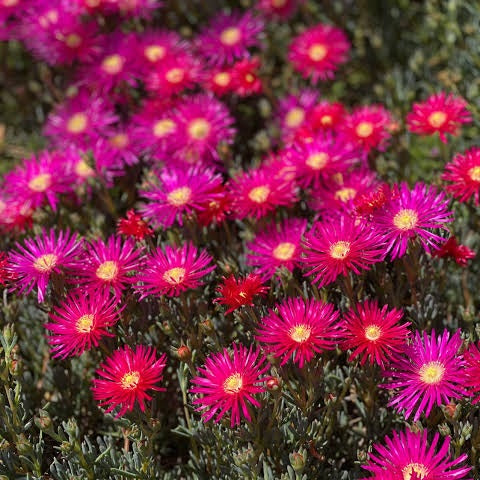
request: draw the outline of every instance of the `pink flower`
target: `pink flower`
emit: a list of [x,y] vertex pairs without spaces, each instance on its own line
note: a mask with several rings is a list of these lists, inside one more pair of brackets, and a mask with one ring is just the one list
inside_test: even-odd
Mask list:
[[346,114],[345,108],[341,103],[335,102],[331,103],[325,100],[321,100],[309,113],[308,121],[314,131],[337,131],[344,119]]
[[301,4],[305,2],[305,0],[257,0],[256,7],[260,10],[266,15],[270,17],[278,18],[284,20],[290,18],[295,12]]
[[193,400],[193,404],[198,405],[197,411],[203,411],[202,417],[206,422],[216,415],[215,423],[219,422],[226,413],[230,411],[231,417],[230,424],[232,428],[240,423],[242,415],[249,421],[251,420],[248,403],[258,408],[260,404],[254,395],[265,391],[265,387],[261,384],[267,379],[263,375],[269,368],[265,358],[259,355],[259,350],[249,349],[241,345],[233,344],[233,358],[226,348],[220,353],[212,354],[206,359],[204,367],[198,368],[199,375],[191,380],[195,386],[190,391],[195,394],[202,394],[202,397]]
[[258,70],[260,66],[260,60],[257,56],[251,59],[244,59],[234,64],[231,69],[230,72],[232,79],[231,87],[234,93],[242,97],[261,93],[263,88],[261,80],[258,75]]
[[157,358],[156,349],[140,345],[133,349],[128,346],[118,349],[102,363],[96,373],[100,378],[93,379],[93,398],[99,402],[99,406],[107,408],[106,413],[112,412],[115,408],[120,407],[116,417],[122,416],[126,413],[133,410],[137,403],[142,411],[145,411],[145,401],[149,401],[153,398],[147,393],[149,390],[162,391],[166,390],[157,386],[163,377],[163,371],[166,365],[166,355],[164,354]]
[[308,300],[301,298],[290,298],[277,305],[275,310],[270,310],[268,315],[261,320],[256,336],[257,340],[266,346],[267,351],[277,357],[282,357],[282,365],[286,363],[291,359],[301,368],[308,362],[312,360],[316,353],[334,349],[340,335],[338,320],[339,315],[332,305],[314,299]]

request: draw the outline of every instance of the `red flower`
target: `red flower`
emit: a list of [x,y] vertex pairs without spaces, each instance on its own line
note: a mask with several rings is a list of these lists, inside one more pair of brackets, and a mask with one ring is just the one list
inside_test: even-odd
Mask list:
[[127,212],[127,217],[123,218],[118,221],[117,232],[121,234],[134,237],[138,240],[142,240],[144,237],[153,235],[153,231],[143,219],[132,209]]
[[236,63],[231,69],[232,81],[232,90],[237,94],[241,96],[246,96],[254,94],[261,93],[262,89],[262,83],[258,75],[258,69],[260,65],[260,60],[256,57],[252,59],[244,59]]
[[465,245],[460,245],[454,236],[452,236],[437,250],[433,254],[433,256],[441,258],[446,257],[450,257],[454,259],[457,264],[463,267],[467,267],[468,261],[476,256],[476,253]]

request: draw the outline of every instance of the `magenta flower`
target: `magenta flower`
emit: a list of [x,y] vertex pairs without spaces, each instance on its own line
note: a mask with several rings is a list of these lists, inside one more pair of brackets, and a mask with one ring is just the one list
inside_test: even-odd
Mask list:
[[307,225],[307,221],[302,219],[289,219],[284,221],[281,225],[273,224],[264,231],[256,236],[254,240],[246,246],[251,252],[247,257],[246,263],[250,266],[256,267],[255,272],[262,276],[263,279],[268,280],[276,273],[278,269],[283,267],[290,271],[301,265],[301,241]]
[[304,3],[305,0],[257,0],[256,7],[269,17],[272,17],[280,19],[285,20],[292,16],[298,8],[300,4]]
[[215,269],[215,265],[209,265],[213,260],[211,256],[205,251],[198,252],[197,248],[191,243],[187,243],[182,247],[172,247],[167,245],[164,249],[158,247],[149,254],[146,259],[145,266],[139,274],[138,273],[135,280],[141,283],[135,287],[141,298],[142,299],[150,295],[156,295],[179,296],[181,292],[195,288],[201,284],[200,279]]
[[406,183],[402,182],[399,188],[393,191],[390,199],[383,208],[377,211],[374,217],[375,225],[386,235],[387,249],[393,259],[401,257],[406,253],[410,239],[417,238],[427,253],[437,249],[444,242],[443,238],[431,230],[438,229],[446,230],[445,224],[453,221],[453,213],[448,210],[448,200],[443,192],[437,194],[435,188],[426,186],[422,183],[417,183],[411,191]]
[[479,380],[480,376],[480,343],[476,344],[471,343],[469,346],[464,355],[466,361],[465,378],[466,376],[465,383],[466,387],[468,388],[469,396],[474,397],[471,404],[477,404],[480,400],[480,384]]
[[149,401],[153,398],[147,393],[149,390],[162,391],[166,390],[157,386],[163,377],[163,371],[166,365],[166,355],[164,354],[157,358],[156,349],[140,345],[133,349],[128,346],[116,350],[99,368],[96,373],[100,378],[93,379],[93,385],[92,389],[94,399],[99,401],[99,406],[107,408],[106,413],[112,412],[115,408],[120,407],[116,417],[122,416],[126,413],[133,410],[137,402],[141,410],[145,412],[145,401]]
[[417,331],[411,345],[407,346],[403,355],[396,358],[384,375],[388,380],[382,387],[395,390],[394,396],[388,406],[394,406],[398,411],[403,410],[406,420],[413,415],[413,420],[417,422],[423,412],[427,418],[435,405],[446,405],[453,399],[458,399],[467,394],[465,388],[465,376],[464,372],[465,362],[458,352],[462,344],[459,330],[451,338],[449,332],[445,330],[442,335],[435,336],[435,330],[429,335],[423,331],[423,336]]
[[204,367],[198,368],[199,375],[190,381],[195,385],[190,391],[195,394],[202,394],[202,397],[193,400],[193,404],[198,405],[197,411],[203,411],[202,416],[205,422],[216,416],[215,423],[219,422],[228,411],[232,415],[230,424],[232,428],[240,423],[242,415],[250,422],[251,418],[249,410],[249,403],[257,408],[261,405],[253,395],[266,391],[262,384],[266,378],[261,376],[269,369],[265,357],[259,355],[259,351],[252,348],[248,349],[241,345],[233,344],[233,358],[226,348],[220,353],[212,354],[206,359]]
[[53,273],[58,275],[76,272],[81,264],[79,259],[82,244],[76,234],[70,235],[69,230],[59,232],[58,237],[53,229],[47,233],[44,229],[41,235],[24,240],[24,247],[17,242],[16,246],[19,252],[9,251],[10,271],[16,276],[12,287],[22,293],[29,293],[36,285],[38,290],[38,302],[43,303],[50,278]]
[[157,9],[161,7],[163,3],[159,0],[107,0],[107,11],[113,13],[118,13],[127,17],[150,19],[152,13]]
[[256,337],[258,341],[265,345],[267,351],[277,357],[282,357],[282,365],[286,363],[291,359],[301,368],[308,362],[312,360],[316,353],[334,349],[340,336],[339,324],[337,322],[339,315],[332,304],[328,304],[314,299],[306,300],[302,298],[290,298],[285,301],[276,305],[275,310],[270,309],[269,313],[266,317],[262,318],[257,331]]
[[381,480],[462,480],[470,472],[471,467],[459,465],[468,458],[465,453],[453,460],[449,456],[450,437],[446,437],[443,443],[437,451],[440,435],[436,432],[432,441],[429,445],[427,431],[414,433],[408,430],[404,432],[394,432],[391,437],[385,436],[385,445],[374,444],[375,453],[370,453],[368,464],[362,467],[373,475],[362,480],[376,479]]

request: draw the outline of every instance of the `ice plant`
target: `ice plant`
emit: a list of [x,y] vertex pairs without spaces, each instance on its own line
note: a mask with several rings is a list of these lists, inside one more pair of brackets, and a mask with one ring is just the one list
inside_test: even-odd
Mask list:
[[153,230],[149,226],[142,218],[139,214],[135,213],[136,212],[132,209],[126,212],[126,218],[119,219],[117,227],[117,232],[124,235],[133,237],[138,240],[142,240],[146,237],[153,235]]
[[231,88],[233,92],[242,97],[261,93],[263,88],[261,80],[258,75],[258,70],[260,66],[260,60],[257,56],[251,59],[244,59],[234,64],[231,69],[230,72],[232,79],[231,84]]
[[467,103],[463,98],[442,92],[431,95],[425,102],[414,103],[412,110],[407,116],[407,125],[409,130],[414,133],[421,135],[434,135],[437,131],[442,142],[447,143],[446,133],[450,134],[454,136],[458,135],[462,124],[472,122],[472,117],[470,113],[466,108]]
[[268,292],[269,287],[263,285],[262,277],[251,273],[246,276],[235,278],[234,274],[227,277],[223,277],[223,282],[217,286],[216,292],[221,296],[214,299],[214,302],[230,307],[224,313],[228,314],[244,305],[253,306],[253,300],[256,295],[264,295]]
[[254,395],[266,391],[263,384],[266,379],[263,375],[270,367],[259,351],[252,348],[248,349],[242,345],[232,344],[233,354],[224,348],[222,352],[210,354],[206,359],[203,367],[198,368],[199,375],[190,380],[195,386],[191,388],[190,392],[202,396],[193,400],[193,404],[198,406],[197,411],[203,411],[202,416],[205,422],[215,417],[215,423],[220,421],[228,411],[231,417],[230,426],[234,427],[240,423],[242,416],[250,422],[251,418],[249,410],[249,404],[259,408],[260,404]]
[[115,324],[119,319],[118,301],[114,298],[110,298],[104,293],[99,293],[86,294],[77,292],[72,293],[58,305],[50,315],[50,322],[45,325],[46,329],[50,331],[48,339],[54,359],[80,355],[86,350],[90,350],[93,346],[98,347],[100,339],[106,336],[111,338],[115,335],[106,330]]
[[334,131],[338,130],[345,117],[346,113],[345,107],[341,103],[335,102],[332,103],[322,99],[311,111],[308,117],[308,121],[314,131]]
[[436,432],[432,441],[428,443],[428,431],[414,432],[407,430],[403,432],[393,432],[392,436],[385,436],[385,444],[374,444],[375,453],[370,453],[368,464],[362,467],[371,473],[369,477],[361,480],[378,479],[376,480],[457,480],[466,478],[472,467],[460,465],[468,458],[465,453],[454,459],[449,455],[451,438],[447,436],[439,447],[440,434]]
[[463,267],[467,267],[469,259],[475,258],[477,252],[475,252],[465,245],[459,244],[457,240],[454,236],[451,236],[446,242],[441,245],[439,249],[433,252],[433,256],[441,258],[446,257],[450,257],[454,259],[457,264]]
[[303,264],[307,270],[305,275],[313,276],[312,282],[322,287],[335,281],[339,275],[347,276],[351,272],[358,274],[363,270],[368,270],[372,264],[382,261],[385,255],[385,240],[382,234],[370,224],[362,220],[356,221],[350,217],[342,216],[319,222],[313,225],[311,230],[305,235]]
[[291,140],[295,131],[306,124],[308,121],[309,115],[318,100],[318,92],[312,89],[304,89],[296,95],[290,95],[280,100],[277,115],[277,119],[281,128],[284,142],[285,141]]
[[417,239],[423,247],[427,253],[438,249],[444,239],[433,231],[440,229],[446,230],[445,225],[453,220],[452,213],[448,208],[448,200],[443,192],[437,193],[434,187],[430,187],[418,182],[411,190],[406,183],[402,182],[399,187],[394,189],[391,199],[374,215],[374,220],[379,229],[386,235],[387,249],[393,259],[401,257],[405,254],[411,240]]
[[28,293],[36,286],[38,290],[38,302],[43,303],[49,281],[52,274],[63,274],[76,272],[81,264],[79,257],[81,253],[81,241],[77,238],[77,234],[70,234],[69,230],[58,232],[58,236],[53,229],[48,232],[43,229],[41,234],[33,238],[24,239],[24,245],[16,243],[17,251],[9,251],[9,269],[15,276],[15,280],[12,285],[13,289],[17,289],[21,293]]
[[210,265],[212,258],[206,251],[198,251],[197,248],[190,243],[186,243],[181,247],[173,247],[168,245],[163,249],[159,247],[152,251],[146,258],[144,267],[141,272],[137,274],[135,280],[139,282],[136,287],[141,299],[145,298],[149,295],[156,295],[179,296],[181,292],[195,288],[201,284],[201,278],[205,276],[216,268],[214,265]]
[[116,417],[122,416],[126,413],[132,411],[137,404],[141,410],[145,412],[145,402],[152,399],[150,390],[161,391],[166,389],[157,386],[163,377],[163,371],[166,365],[166,355],[164,354],[157,358],[157,351],[152,347],[137,345],[134,350],[128,345],[115,351],[96,371],[98,378],[93,379],[93,398],[99,402],[99,406],[107,407],[106,414],[119,407]]
[[288,57],[294,68],[306,78],[311,77],[314,84],[319,80],[332,79],[339,65],[346,62],[350,48],[349,42],[345,34],[342,30],[330,25],[323,24],[319,24],[309,28],[293,39],[289,49]]
[[268,352],[282,359],[281,365],[287,363],[290,359],[301,368],[313,359],[315,354],[334,349],[338,341],[340,333],[337,321],[339,315],[332,304],[328,304],[314,299],[306,300],[302,298],[290,298],[277,305],[275,309],[270,309],[269,314],[261,319],[256,335],[257,340],[264,345]]
[[376,364],[383,368],[395,354],[401,353],[405,349],[409,334],[408,327],[411,322],[399,323],[403,316],[403,311],[394,308],[389,310],[387,304],[380,308],[377,300],[366,301],[357,305],[346,313],[342,325],[342,335],[344,339],[341,345],[343,349],[351,349],[352,353],[349,357],[349,362],[358,357],[362,366],[368,359],[371,364]]
[[480,185],[480,148],[474,147],[461,154],[456,154],[452,162],[446,164],[444,172],[441,179],[449,183],[444,187],[446,191],[462,202],[466,202],[473,197],[476,205],[479,205]]
[[256,6],[260,10],[266,15],[284,20],[287,19],[293,15],[299,6],[305,0],[258,0]]
[[383,387],[394,391],[394,395],[388,404],[403,412],[406,419],[413,417],[414,422],[419,420],[423,412],[428,418],[434,406],[446,405],[453,399],[458,399],[467,394],[465,387],[465,377],[464,373],[465,361],[459,352],[462,342],[459,329],[451,336],[446,329],[441,335],[436,335],[434,330],[430,335],[423,331],[423,337],[417,330],[411,344],[405,349],[404,354],[397,356],[384,373],[387,380]]
[[468,389],[469,396],[474,397],[472,400],[472,404],[477,404],[480,400],[480,384],[478,380],[480,373],[480,343],[476,344],[472,343],[465,352],[464,357],[466,362],[465,373],[465,384]]

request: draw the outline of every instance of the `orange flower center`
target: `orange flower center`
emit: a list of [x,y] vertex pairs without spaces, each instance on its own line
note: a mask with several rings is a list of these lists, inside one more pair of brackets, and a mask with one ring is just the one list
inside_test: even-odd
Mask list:
[[82,333],[88,333],[92,331],[93,327],[94,320],[95,318],[93,314],[85,314],[78,319],[76,323],[76,328],[77,332]]
[[230,83],[231,79],[231,75],[227,72],[220,72],[216,74],[215,74],[213,78],[213,82],[218,85],[222,87],[226,87]]
[[363,121],[358,124],[355,130],[358,137],[362,138],[366,138],[370,136],[373,132],[374,128],[372,123],[370,122]]
[[180,187],[170,192],[167,196],[167,201],[172,205],[178,207],[182,206],[186,204],[190,201],[192,194],[192,190],[188,187]]
[[147,59],[151,62],[154,63],[164,58],[166,53],[166,49],[162,46],[158,45],[150,45],[144,49],[144,54]]
[[125,61],[123,57],[117,54],[113,54],[106,57],[102,62],[101,68],[108,74],[113,75],[118,74],[122,70]]
[[285,121],[286,125],[291,128],[295,128],[299,126],[304,120],[305,116],[305,112],[302,108],[298,107],[294,107],[286,114]]
[[288,333],[291,339],[298,343],[302,343],[308,340],[311,335],[311,327],[302,323],[291,328]]
[[331,115],[324,115],[323,117],[322,115],[320,122],[323,126],[327,126],[332,125],[333,121],[333,119]]
[[349,187],[345,187],[336,191],[334,197],[335,199],[345,203],[346,202],[353,199],[356,196],[357,192],[354,188]]
[[243,379],[240,373],[236,373],[231,375],[223,382],[223,389],[225,393],[232,394],[237,394],[242,389],[243,385]]
[[180,83],[184,78],[185,74],[184,70],[180,68],[173,68],[166,73],[165,77],[168,82],[174,84]]
[[368,340],[373,341],[375,341],[379,339],[381,335],[381,328],[377,325],[373,324],[368,326],[365,329],[365,336]]
[[86,178],[90,177],[94,175],[94,170],[88,165],[86,161],[82,159],[75,165],[75,172],[79,177]]
[[337,242],[336,242],[330,246],[330,254],[332,258],[340,260],[344,260],[348,255],[350,251],[351,244],[347,241],[339,241]]
[[32,191],[37,192],[43,192],[47,190],[50,186],[51,184],[51,175],[47,173],[43,173],[38,175],[32,179],[28,182],[28,186]]
[[242,34],[240,29],[236,27],[230,27],[223,30],[220,35],[220,39],[221,43],[228,46],[232,46],[236,44],[240,41]]
[[140,373],[137,371],[131,371],[123,375],[120,382],[122,388],[126,390],[135,390],[137,387],[140,380]]
[[288,242],[283,242],[273,249],[273,257],[277,259],[282,261],[286,261],[291,259],[295,252],[296,248],[295,244]]
[[81,38],[78,34],[72,33],[68,35],[67,35],[65,39],[65,44],[70,48],[78,48],[82,43],[82,36]]
[[442,379],[445,372],[445,368],[442,363],[436,361],[432,361],[425,364],[420,368],[419,373],[421,380],[425,383],[430,385],[439,383]]
[[255,187],[251,190],[248,195],[249,199],[256,203],[260,204],[265,202],[267,199],[270,193],[270,188],[267,185]]
[[176,125],[175,124],[172,120],[168,119],[162,119],[164,120],[160,120],[154,124],[153,129],[154,137],[155,135],[158,139],[170,133],[174,130]]
[[406,231],[415,228],[418,222],[418,215],[415,210],[409,209],[403,209],[398,212],[394,217],[393,224],[400,230]]
[[210,124],[206,119],[202,118],[198,118],[191,121],[188,127],[188,132],[191,137],[197,140],[201,140],[206,138],[209,133],[211,128]]
[[181,284],[184,280],[185,279],[186,269],[182,267],[175,267],[168,270],[163,274],[163,278],[164,280],[172,285],[177,285]]
[[35,260],[33,265],[36,270],[42,273],[46,273],[51,271],[56,265],[58,260],[58,256],[54,254],[44,254]]
[[328,161],[329,157],[328,153],[323,152],[320,152],[309,155],[306,161],[306,165],[310,167],[315,170],[320,170],[324,168]]
[[118,273],[118,264],[114,261],[106,261],[99,265],[96,271],[96,276],[101,279],[107,281],[111,281],[115,279]]
[[70,133],[77,134],[84,132],[87,127],[88,123],[88,118],[86,114],[81,112],[75,114],[70,117],[67,123],[67,129]]
[[319,62],[323,60],[327,56],[328,50],[326,46],[322,44],[316,43],[318,44],[313,44],[308,50],[308,55],[311,60],[315,62]]
[[476,167],[472,167],[468,172],[468,174],[472,180],[476,182],[480,182],[480,166],[474,166]]
[[118,133],[120,134],[115,135],[109,139],[109,143],[114,147],[118,149],[122,149],[126,147],[129,143],[129,138],[127,134],[123,133]]
[[447,120],[447,115],[445,112],[441,111],[435,111],[429,115],[427,120],[430,125],[434,128],[439,128],[443,126]]
[[421,480],[427,477],[428,473],[428,470],[426,466],[422,464],[418,463],[410,463],[402,469],[403,476],[403,480],[411,480],[412,474],[415,473],[417,478]]

